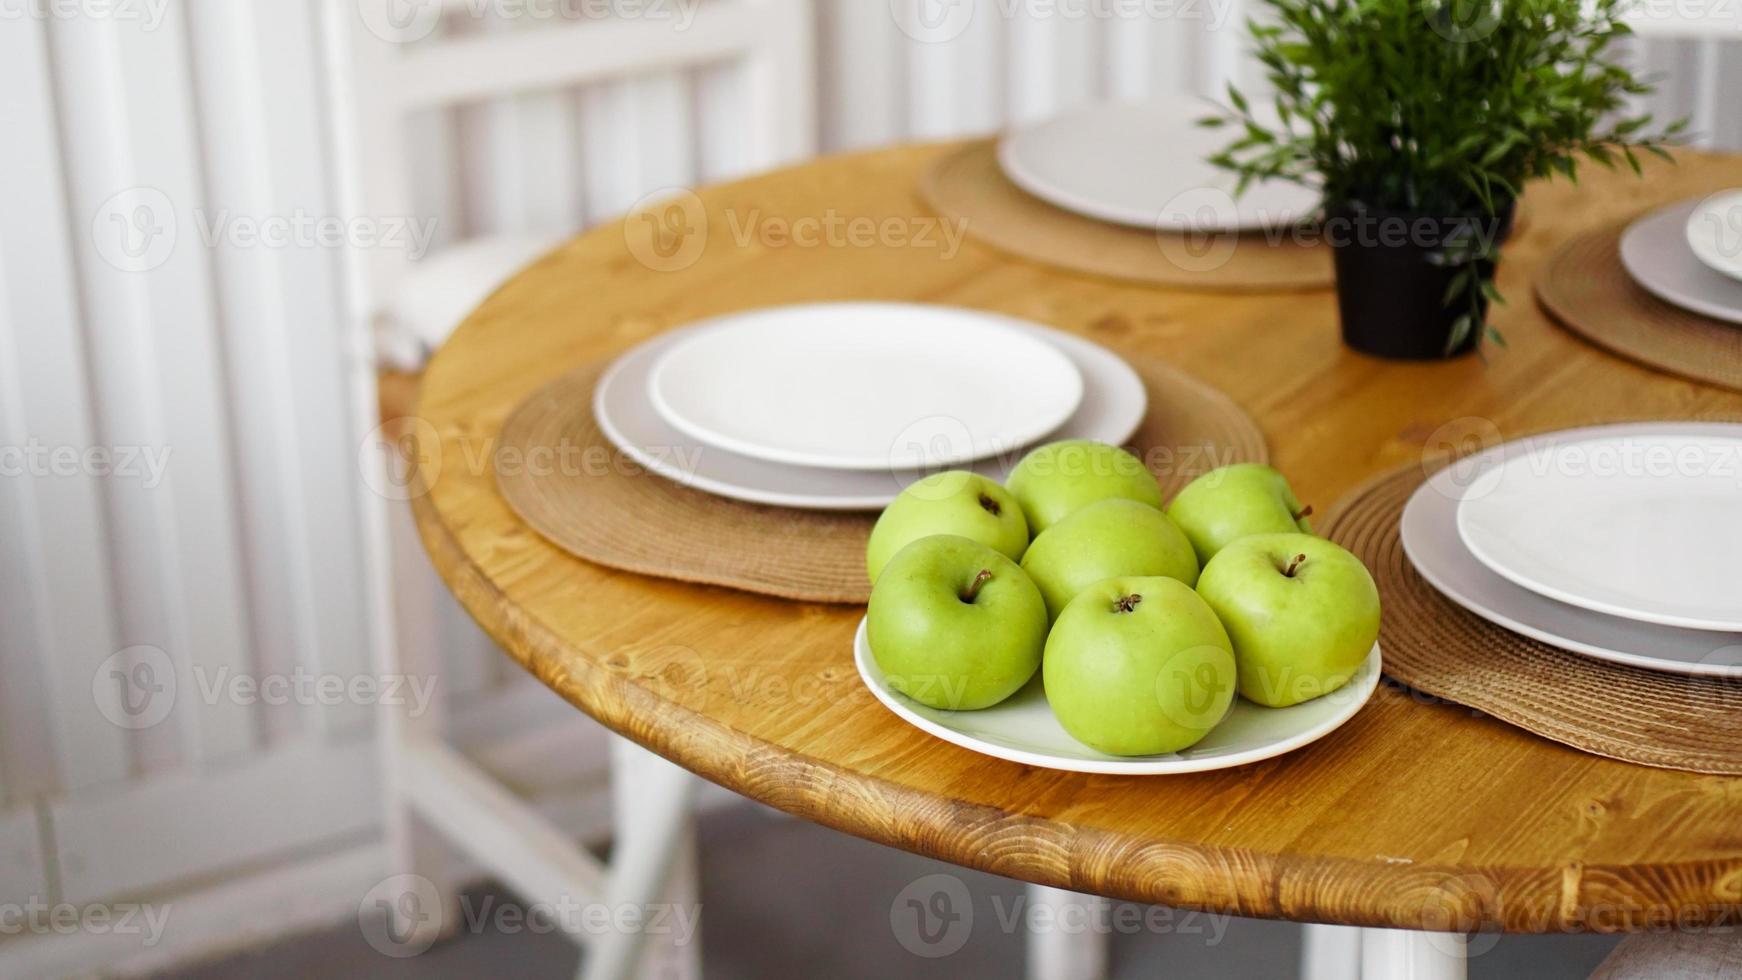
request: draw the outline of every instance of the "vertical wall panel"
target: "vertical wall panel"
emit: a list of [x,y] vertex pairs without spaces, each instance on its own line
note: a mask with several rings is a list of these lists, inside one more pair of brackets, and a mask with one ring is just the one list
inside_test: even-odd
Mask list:
[[[101,665],[119,648],[99,477],[85,473],[61,477],[0,477],[0,641],[0,669],[6,670],[0,704],[9,799],[106,783],[124,778],[130,769],[126,733],[101,715],[91,692]],[[45,447],[88,448],[99,443],[90,406],[70,229],[61,174],[62,163],[43,23],[26,20],[0,30],[0,124],[8,135],[8,149],[0,155],[0,445],[23,447],[33,438]]]
[[[901,11],[909,19],[902,23],[909,74],[907,90],[909,134],[917,138],[932,139],[991,131],[1001,123],[1005,112],[1000,86],[983,84],[985,79],[998,78],[1003,69],[1006,31],[1000,0],[965,0],[960,8],[969,13],[960,20],[945,16],[931,22],[914,20],[922,9],[918,6]],[[932,12],[939,15],[958,8],[945,5]]]
[[140,21],[89,18],[53,21],[51,32],[72,202],[101,439],[112,444],[171,452],[169,470],[158,487],[112,480],[105,484],[114,544],[122,644],[160,647],[178,668],[178,690],[171,722],[135,732],[140,766],[145,769],[245,754],[256,739],[251,709],[228,698],[201,698],[201,679],[249,670],[231,442],[226,406],[233,394],[224,387],[205,231],[198,138],[192,105],[184,7],[171,4],[157,30]]
[[702,67],[693,73],[690,81],[694,102],[697,180],[701,183],[729,180],[754,170],[757,165],[756,154],[749,138],[749,113],[746,105],[747,77],[743,66],[734,62]]
[[[298,671],[347,679],[369,671],[356,535],[356,480],[332,478],[351,471],[342,380],[341,304],[333,282],[338,245],[300,237],[285,247],[246,247],[224,240],[212,249],[228,370],[236,444],[243,536],[250,561],[249,593],[255,663],[261,676],[291,676]],[[303,4],[249,5],[220,0],[194,0],[191,7],[201,113],[207,129],[227,136],[209,143],[209,210],[251,219],[319,220],[334,215],[325,181],[311,9]],[[312,704],[259,705],[274,736],[303,728],[357,727],[369,717],[365,706]],[[390,235],[402,247],[391,215],[362,215],[358,233]]]
[[821,127],[824,144],[839,150],[883,144],[899,139],[904,131],[903,108],[906,87],[903,48],[905,40],[890,13],[891,5],[863,0],[818,0]]
[[1099,66],[1101,38],[1097,29],[1102,22],[1081,12],[1086,8],[1017,3],[1010,24],[1010,49],[1007,71],[1012,121],[1025,122],[1051,115],[1066,107],[1099,97],[1103,76]]

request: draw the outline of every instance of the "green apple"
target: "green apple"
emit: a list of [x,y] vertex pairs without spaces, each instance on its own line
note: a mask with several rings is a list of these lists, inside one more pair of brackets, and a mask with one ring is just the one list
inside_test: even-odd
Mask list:
[[891,687],[931,708],[974,711],[1007,699],[1031,679],[1040,665],[1048,628],[1045,604],[1037,588],[1017,564],[998,551],[962,536],[936,535],[919,539],[897,552],[879,576],[869,602],[867,631],[871,652]]
[[1189,587],[1196,584],[1199,566],[1190,542],[1165,514],[1151,506],[1116,497],[1080,508],[1036,537],[1022,558],[1021,565],[1038,586],[1053,619],[1085,587],[1110,578],[1159,576],[1178,579]]
[[1303,508],[1284,476],[1272,467],[1254,463],[1241,463],[1218,468],[1197,478],[1177,494],[1166,511],[1191,541],[1201,563],[1206,563],[1229,542],[1253,534],[1312,531],[1307,520],[1312,508]]
[[1226,546],[1203,568],[1197,590],[1228,629],[1238,664],[1240,693],[1252,702],[1271,707],[1285,707],[1327,694],[1345,685],[1371,652],[1380,628],[1380,599],[1372,577],[1359,559],[1333,542],[1303,533],[1249,535]]
[[1235,694],[1236,668],[1229,637],[1211,609],[1190,587],[1171,577],[1129,577],[1099,582],[1081,591],[1062,611],[1046,643],[1043,670],[1046,694],[1055,715],[1069,734],[1095,750],[1112,755],[1147,755],[1177,752],[1197,743],[1225,717]]
[[1020,506],[1008,490],[988,478],[967,471],[949,471],[931,475],[910,485],[882,512],[868,540],[866,556],[868,577],[874,584],[888,561],[906,545],[921,538],[938,534],[951,534],[965,537],[997,550],[1013,560],[1020,559],[1029,541],[1028,527]]
[[1164,505],[1155,478],[1137,457],[1112,445],[1084,440],[1067,440],[1038,447],[1023,457],[1005,482],[1025,513],[1031,534],[1038,535],[1083,506],[1110,498],[1130,499],[1159,509]]

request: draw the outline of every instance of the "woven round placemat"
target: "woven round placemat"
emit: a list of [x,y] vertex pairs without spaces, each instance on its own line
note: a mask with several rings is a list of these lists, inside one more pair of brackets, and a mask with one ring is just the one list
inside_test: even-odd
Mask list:
[[919,191],[926,204],[946,218],[964,222],[967,234],[1001,251],[1044,264],[1110,278],[1174,287],[1243,292],[1300,290],[1330,287],[1335,281],[1328,247],[1269,240],[1264,233],[1207,236],[1204,240],[1102,222],[1052,206],[1022,191],[1005,176],[997,161],[995,141],[983,139],[943,156],[921,177]]
[[1551,317],[1566,329],[1621,356],[1673,374],[1742,391],[1742,327],[1696,314],[1659,299],[1638,285],[1627,272],[1620,257],[1619,242],[1631,220],[1590,231],[1570,239],[1541,266],[1535,286],[1538,300]]
[[[725,586],[794,600],[862,604],[871,592],[864,568],[864,549],[875,515],[797,510],[738,502],[680,485],[643,469],[614,447],[599,429],[592,412],[593,387],[604,366],[596,363],[571,373],[532,395],[504,423],[497,452],[497,483],[508,504],[526,523],[561,548],[581,558],[618,569],[689,582]],[[1221,392],[1156,361],[1132,360],[1150,395],[1147,419],[1127,444],[1150,464],[1167,495],[1202,472],[1230,462],[1268,460],[1267,448],[1256,422]]]
[[1401,545],[1399,523],[1404,506],[1428,474],[1417,464],[1367,483],[1337,504],[1322,532],[1357,554],[1374,574],[1382,597],[1381,643],[1385,673],[1415,690],[1471,707],[1543,737],[1601,756],[1657,767],[1730,775],[1742,774],[1742,681],[1695,677],[1646,670],[1581,657],[1505,630],[1467,611],[1439,594],[1414,570]]

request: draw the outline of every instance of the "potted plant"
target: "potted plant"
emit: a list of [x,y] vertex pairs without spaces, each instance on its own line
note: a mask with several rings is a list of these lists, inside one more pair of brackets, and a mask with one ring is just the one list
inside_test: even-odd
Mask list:
[[1611,168],[1621,161],[1639,172],[1638,150],[1665,156],[1684,122],[1647,134],[1651,118],[1626,112],[1625,97],[1652,90],[1617,61],[1611,44],[1630,30],[1620,19],[1622,0],[1267,0],[1274,22],[1249,24],[1274,97],[1275,117],[1259,118],[1242,92],[1230,85],[1230,106],[1204,125],[1238,127],[1239,136],[1211,161],[1238,174],[1240,190],[1260,179],[1286,179],[1319,188],[1325,208],[1317,231],[1333,249],[1344,341],[1357,350],[1388,357],[1418,359],[1449,357],[1475,349],[1484,335],[1505,342],[1488,322],[1496,249],[1509,229],[1514,203],[1527,181],[1559,174],[1573,180],[1583,158]]

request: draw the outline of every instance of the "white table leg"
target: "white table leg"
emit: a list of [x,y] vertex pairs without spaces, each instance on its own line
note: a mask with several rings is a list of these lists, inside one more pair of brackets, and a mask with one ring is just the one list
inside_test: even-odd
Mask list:
[[1107,918],[1098,909],[1111,905],[1109,900],[1045,886],[1027,885],[1027,903],[1034,914],[1024,920],[1042,926],[1030,930],[1027,940],[1027,980],[1101,980],[1107,972],[1108,935],[1094,927]]
[[1379,980],[1467,980],[1467,967],[1463,937],[1454,934],[1385,929],[1362,929],[1361,977]]
[[1304,924],[1303,929],[1301,980],[1354,980],[1360,976],[1362,957],[1362,929],[1356,927],[1315,924]]
[[[700,977],[699,905],[695,897],[694,802],[696,776],[622,737],[611,738],[615,831],[610,863],[607,902],[614,915],[632,907],[642,914],[637,928],[608,932],[589,943],[582,959],[580,975],[583,980],[627,980],[631,977],[658,977],[662,980],[693,980]],[[655,911],[663,917],[664,931],[654,935],[649,928]],[[697,927],[686,934],[676,930],[681,922]]]
[[[392,640],[377,645],[375,668],[382,677],[406,676],[419,683],[435,678],[434,697],[419,716],[406,705],[383,705],[377,715],[376,748],[383,777],[384,829],[389,871],[399,890],[387,897],[390,940],[410,952],[457,933],[462,920],[449,843],[415,814],[405,792],[405,746],[415,737],[442,738],[446,723],[447,696],[437,621],[437,605],[445,589],[422,547],[409,505],[395,502],[387,507],[392,581]],[[391,449],[384,465],[402,481],[408,478],[407,462]]]

